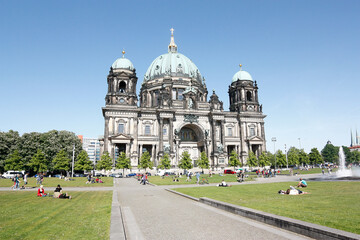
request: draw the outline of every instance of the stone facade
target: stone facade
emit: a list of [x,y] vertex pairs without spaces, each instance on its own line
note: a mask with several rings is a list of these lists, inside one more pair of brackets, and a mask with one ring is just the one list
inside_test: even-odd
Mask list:
[[[137,167],[142,152],[149,151],[155,167],[159,164],[159,160],[165,153],[169,154],[172,166],[177,167],[182,153],[188,150],[193,161],[199,158],[202,151],[206,152],[212,167],[226,167],[231,151],[235,150],[238,154],[242,163],[245,163],[250,150],[257,155],[266,150],[265,145],[264,115],[261,106],[258,101],[258,90],[257,83],[252,81],[251,76],[246,72],[241,70],[234,77],[241,76],[233,80],[229,87],[230,111],[224,111],[223,104],[213,90],[208,102],[208,93],[205,80],[196,67],[188,58],[177,52],[177,48],[172,35],[168,53],[160,56],[150,65],[140,89],[139,102],[136,93],[137,76],[131,62],[125,58],[120,58],[112,65],[107,79],[108,87],[108,92],[105,98],[106,106],[102,108],[105,124],[104,137],[101,141],[102,151],[108,151],[115,162],[118,154],[123,151],[130,157],[132,166]],[[250,76],[242,78],[245,73]]]

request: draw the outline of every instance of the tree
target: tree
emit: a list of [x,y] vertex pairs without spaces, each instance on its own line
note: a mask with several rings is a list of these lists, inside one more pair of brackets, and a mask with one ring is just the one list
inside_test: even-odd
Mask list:
[[9,154],[13,153],[15,151],[14,150],[18,149],[18,142],[20,138],[19,133],[16,131],[11,130],[8,132],[0,132],[0,172],[4,172],[5,160],[8,158]]
[[209,161],[207,156],[205,152],[203,152],[205,151],[201,152],[200,158],[198,162],[199,167],[202,169],[202,173],[203,171],[203,169],[208,169],[209,167]]
[[238,155],[235,150],[233,150],[230,155],[229,161],[229,165],[233,167],[234,167],[234,169],[235,171],[235,166],[236,167],[241,165],[240,161],[238,157]]
[[358,151],[352,151],[351,153],[350,151],[346,157],[346,162],[349,163],[360,163],[360,152]]
[[124,175],[124,169],[131,169],[131,162],[130,158],[128,158],[124,152],[121,152],[119,157],[117,161],[116,168],[123,169],[123,177]]
[[251,151],[250,150],[247,163],[249,167],[253,167],[258,166],[258,160],[255,154]]
[[179,168],[186,170],[190,169],[194,166],[192,166],[192,161],[190,157],[190,154],[186,151],[184,151],[181,156],[181,158],[179,162]]
[[82,150],[77,157],[77,161],[75,163],[74,167],[75,171],[89,171],[93,169],[93,164],[89,159],[89,157],[86,151],[84,150]]
[[112,160],[107,151],[105,151],[101,157],[100,161],[97,162],[96,167],[97,170],[111,170],[112,168]]
[[280,150],[279,149],[276,153],[276,167],[282,166],[280,167],[286,166],[286,155]]
[[270,152],[266,152],[266,156],[269,162],[270,162],[270,166],[275,166],[275,155]]
[[320,154],[320,153],[317,148],[312,148],[310,153],[309,154],[309,160],[311,164],[318,164],[323,163],[323,160],[321,155]]
[[38,149],[36,154],[34,155],[30,161],[29,165],[32,170],[37,173],[42,172],[46,172],[48,169],[49,162],[46,158],[43,152],[39,149]]
[[160,163],[158,166],[159,169],[170,169],[171,165],[169,157],[169,156],[167,153],[161,158]]
[[144,168],[146,172],[147,167],[148,168],[152,168],[153,167],[153,163],[151,161],[151,157],[148,151],[145,151],[141,156],[140,161],[139,168]]
[[11,170],[19,171],[24,170],[24,165],[22,161],[22,159],[20,155],[18,150],[15,150],[13,153],[9,154],[8,158],[5,161],[5,165],[4,167],[6,171]]
[[308,154],[306,153],[305,152],[302,148],[299,152],[299,163],[304,165],[308,165],[310,163]]
[[262,152],[261,155],[260,154],[258,161],[259,159],[259,166],[263,167],[267,166],[271,164],[270,161],[269,156],[266,152]]
[[54,170],[58,170],[63,173],[64,172],[66,172],[70,170],[70,161],[72,161],[68,157],[65,151],[66,150],[60,150],[56,155],[53,160],[52,162],[53,164],[53,168]]
[[299,149],[298,149],[294,147],[290,147],[290,149],[288,151],[287,155],[288,161],[288,165],[298,165],[299,163]]
[[321,151],[321,153],[322,157],[325,162],[338,163],[339,156],[338,158],[339,147],[336,147],[330,143],[329,143],[325,145],[325,146]]

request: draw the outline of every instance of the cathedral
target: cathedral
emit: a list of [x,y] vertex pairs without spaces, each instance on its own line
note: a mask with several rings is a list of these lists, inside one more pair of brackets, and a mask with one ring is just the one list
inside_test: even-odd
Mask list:
[[173,29],[171,29],[171,37],[167,52],[155,58],[147,70],[138,96],[136,92],[137,77],[136,71],[131,61],[123,56],[119,58],[112,64],[107,79],[108,88],[105,100],[105,106],[102,110],[105,121],[104,138],[100,140],[102,152],[107,151],[115,162],[120,152],[124,152],[131,160],[131,165],[136,167],[143,152],[148,151],[156,168],[161,158],[165,154],[169,155],[172,167],[176,168],[183,152],[188,151],[195,167],[202,151],[207,154],[211,168],[226,167],[232,151],[236,151],[242,164],[245,164],[250,151],[254,152],[258,157],[266,148],[265,140],[264,119],[267,116],[262,113],[262,107],[259,103],[257,82],[253,80],[250,74],[241,68],[229,81],[229,86],[228,90],[230,105],[229,111],[224,111],[223,104],[213,90],[209,97],[205,79],[197,67],[190,59],[179,52],[174,39]]

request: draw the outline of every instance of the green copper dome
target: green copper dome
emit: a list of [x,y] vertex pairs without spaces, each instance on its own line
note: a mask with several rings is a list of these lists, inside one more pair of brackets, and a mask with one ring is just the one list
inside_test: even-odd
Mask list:
[[232,79],[232,82],[235,82],[239,80],[248,80],[253,81],[252,77],[251,76],[248,72],[241,70],[236,73],[234,75]]
[[149,67],[144,77],[144,81],[153,80],[151,79],[160,78],[165,76],[180,77],[184,77],[195,78],[202,83],[202,77],[199,70],[195,64],[188,58],[182,54],[175,52],[168,52],[168,53],[161,55],[154,60]]
[[128,59],[124,57],[125,53],[125,51],[122,52],[123,56],[122,58],[118,58],[112,65],[112,68],[115,69],[125,69],[134,70],[134,67],[131,61]]
[[202,80],[202,77],[199,70],[195,64],[187,57],[182,54],[177,52],[177,46],[174,41],[173,30],[171,28],[171,39],[170,43],[168,47],[168,53],[161,55],[154,60],[149,67],[144,77],[144,82],[150,80],[167,76],[174,77],[184,77],[193,78],[197,79],[201,84]]

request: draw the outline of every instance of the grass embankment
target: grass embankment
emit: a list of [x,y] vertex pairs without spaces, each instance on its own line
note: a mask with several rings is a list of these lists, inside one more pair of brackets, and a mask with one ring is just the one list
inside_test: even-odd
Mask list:
[[112,191],[92,192],[74,192],[70,193],[74,199],[57,199],[49,197],[37,197],[35,192],[23,192],[16,191],[12,192],[0,192],[0,239],[109,239],[111,209],[112,195]]
[[[149,182],[158,185],[175,185],[192,184],[196,184],[196,176],[193,176],[191,180],[187,183],[187,177],[183,176],[179,178],[179,182],[175,182],[173,181],[174,175],[169,175],[171,176],[164,176],[166,177],[162,178],[159,176],[149,176],[148,178]],[[220,174],[215,174],[211,176],[210,178],[208,174],[205,174],[200,176],[200,182],[204,179],[208,181],[210,183],[220,183],[223,179],[227,182],[236,182],[237,180],[237,175],[235,174],[226,174],[222,176],[218,175]],[[254,175],[249,175],[248,178],[245,178],[245,181],[251,181],[256,176]]]
[[[86,177],[73,177],[74,181],[66,181],[63,179],[56,178],[52,177],[51,178],[45,177],[43,183],[44,187],[55,187],[59,184],[63,187],[104,187],[113,186],[113,178],[111,177],[101,177],[101,178],[104,183],[86,184],[87,180]],[[12,180],[10,179],[0,179],[0,187],[8,187],[10,188],[13,184]],[[28,183],[26,187],[37,187],[40,185],[36,185],[36,178],[31,177],[33,178],[28,178]],[[19,179],[21,180],[20,185],[20,187],[24,185],[24,183],[23,179]]]
[[360,182],[309,182],[309,187],[302,190],[312,193],[309,194],[293,196],[289,195],[281,195],[276,192],[281,189],[286,190],[291,185],[296,185],[296,182],[284,182],[282,183],[254,184],[248,185],[238,185],[226,188],[213,187],[197,188],[177,188],[176,191],[196,197],[205,197],[267,212],[296,219],[342,230],[355,233],[360,234]]

